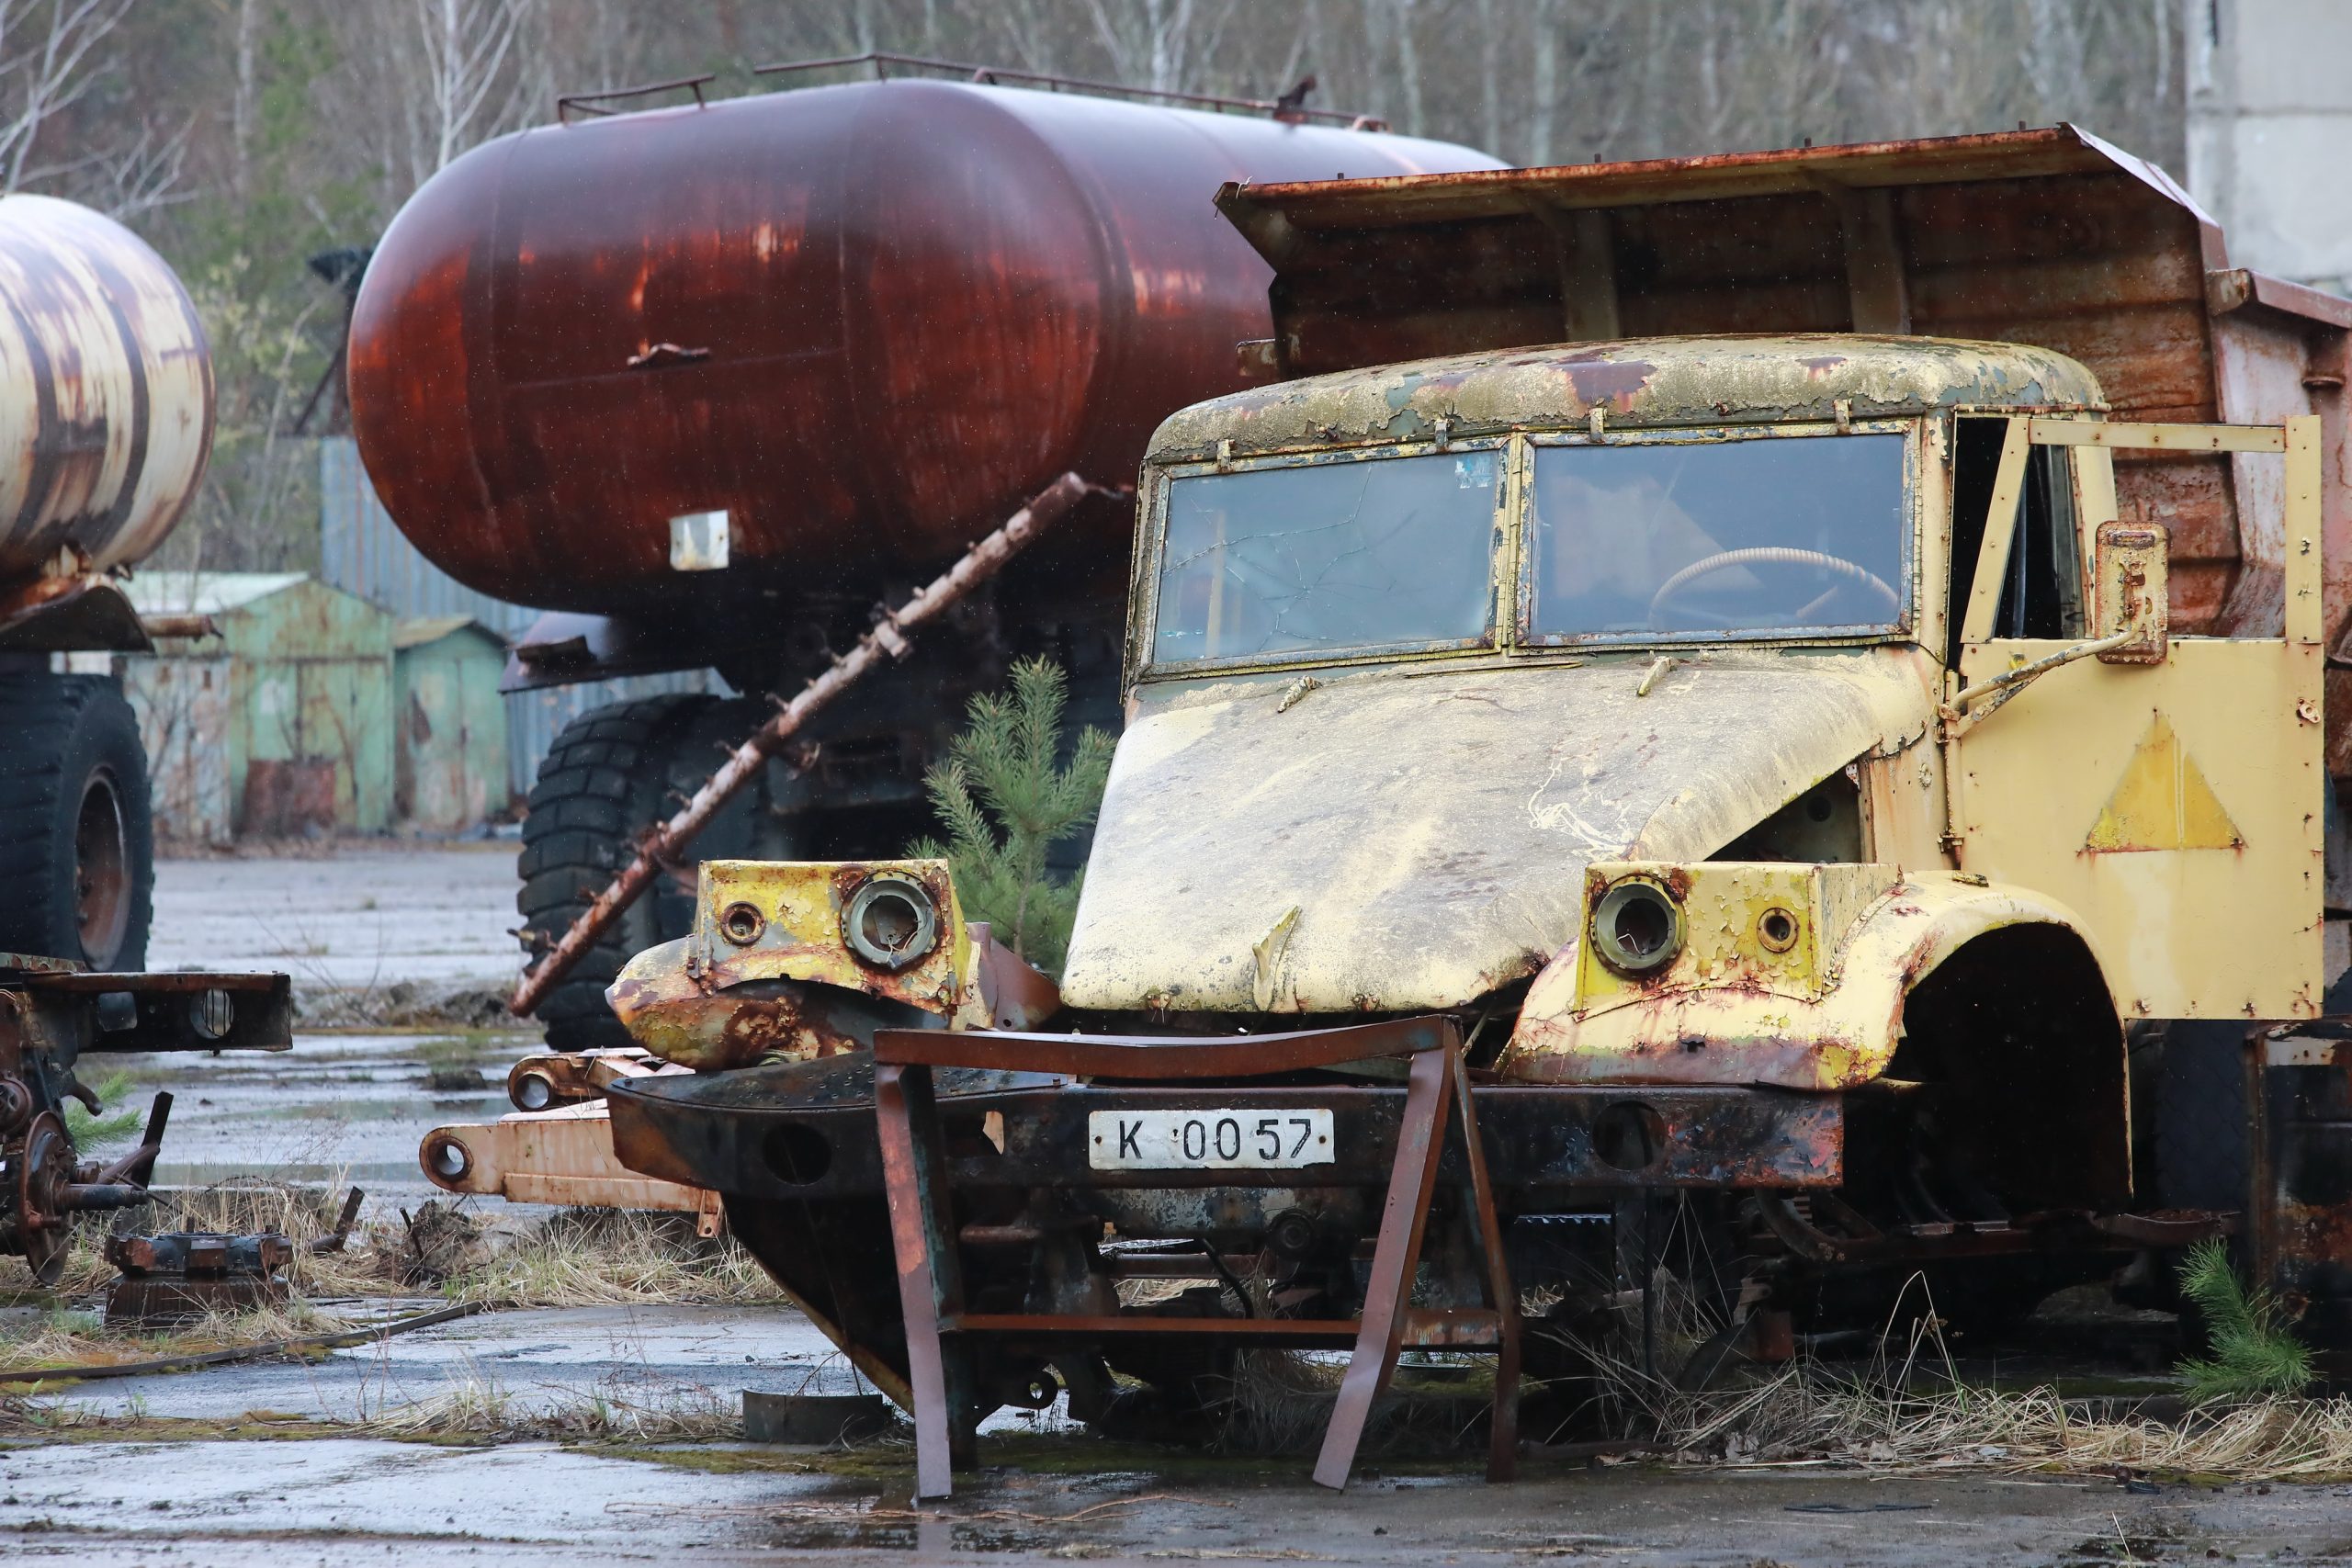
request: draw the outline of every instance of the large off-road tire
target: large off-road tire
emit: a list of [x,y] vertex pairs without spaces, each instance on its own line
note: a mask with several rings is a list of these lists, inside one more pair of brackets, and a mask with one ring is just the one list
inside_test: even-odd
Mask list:
[[[753,703],[701,694],[667,694],[617,704],[584,715],[560,731],[540,768],[523,822],[518,908],[526,927],[551,944],[633,856],[639,834],[668,818],[759,721],[764,709]],[[628,908],[544,999],[537,1012],[549,1048],[569,1051],[627,1046],[632,1043],[604,1000],[604,991],[631,955],[691,930],[692,893],[662,879]],[[691,858],[748,853],[764,811],[763,793],[756,787],[738,797],[692,846]]]
[[99,970],[130,971],[143,967],[152,912],[153,869],[149,774],[136,719],[118,684],[110,677],[33,672],[0,674],[0,950],[80,960]]

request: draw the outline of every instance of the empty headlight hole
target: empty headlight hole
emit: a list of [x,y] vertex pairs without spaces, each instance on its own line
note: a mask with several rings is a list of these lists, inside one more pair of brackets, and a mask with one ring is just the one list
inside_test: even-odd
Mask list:
[[746,902],[737,902],[729,905],[721,912],[718,924],[722,936],[733,945],[747,945],[756,941],[764,931],[765,919],[753,905]]
[[1608,966],[1628,974],[1647,974],[1670,963],[1681,944],[1681,917],[1678,906],[1663,889],[1648,882],[1630,878],[1614,884],[1603,896],[1594,914],[1593,926],[1598,953]]
[[929,892],[915,881],[897,875],[876,875],[859,886],[843,914],[844,935],[854,953],[865,962],[894,972],[912,966],[933,951],[938,940],[938,916]]
[[806,1185],[820,1179],[830,1168],[831,1155],[830,1144],[821,1134],[803,1123],[786,1123],[771,1130],[761,1142],[763,1157],[771,1173],[786,1185]]
[[1774,907],[1765,910],[1758,918],[1758,933],[1763,946],[1776,953],[1788,952],[1796,942],[1799,928],[1795,916],[1785,908]]
[[186,1005],[187,1023],[191,1031],[201,1039],[219,1042],[229,1034],[235,1021],[235,1002],[230,992],[218,988],[207,988],[188,998]]
[[455,1139],[444,1137],[433,1140],[426,1150],[426,1157],[431,1174],[445,1180],[453,1181],[462,1179],[470,1169],[470,1157],[463,1144]]
[[1005,1392],[1005,1403],[1017,1408],[1038,1411],[1051,1407],[1061,1393],[1061,1386],[1052,1371],[1038,1367],[1016,1387]]
[[1662,1156],[1668,1136],[1663,1119],[1651,1106],[1636,1101],[1620,1101],[1606,1106],[1593,1122],[1591,1135],[1595,1156],[1612,1169],[1636,1171],[1650,1168]]

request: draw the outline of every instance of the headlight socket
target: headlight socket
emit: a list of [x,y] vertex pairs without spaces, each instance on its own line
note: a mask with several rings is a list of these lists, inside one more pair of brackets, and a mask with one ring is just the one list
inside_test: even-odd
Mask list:
[[1651,975],[1669,964],[1683,947],[1684,923],[1679,903],[1663,887],[1646,878],[1628,876],[1610,886],[1594,908],[1589,928],[1596,953],[1608,968],[1631,977]]
[[928,889],[912,878],[891,873],[876,873],[858,885],[842,909],[842,925],[844,941],[854,956],[864,963],[893,974],[919,964],[937,947],[940,935],[939,911]]

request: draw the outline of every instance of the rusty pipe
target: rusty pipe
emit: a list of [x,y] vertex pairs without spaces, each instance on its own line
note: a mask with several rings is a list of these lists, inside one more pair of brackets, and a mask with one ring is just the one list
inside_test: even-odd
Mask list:
[[221,634],[216,621],[209,615],[188,613],[151,613],[139,616],[141,627],[150,638],[190,638],[219,637]]
[[885,658],[903,658],[909,648],[903,635],[929,620],[995,573],[1021,548],[1094,488],[1073,473],[1065,473],[896,611],[886,614],[853,649],[840,657],[734,751],[675,816],[645,839],[628,865],[599,894],[537,964],[526,971],[507,1005],[514,1015],[527,1016],[583,953],[652,882],[664,863],[693,839],[809,718]]

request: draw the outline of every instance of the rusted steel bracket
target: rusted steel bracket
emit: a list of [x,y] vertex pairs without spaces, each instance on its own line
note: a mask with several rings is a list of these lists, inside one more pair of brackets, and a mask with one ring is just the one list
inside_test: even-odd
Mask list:
[[75,1074],[80,1058],[99,1053],[286,1048],[291,1043],[287,976],[272,975],[93,973],[67,960],[0,953],[0,1256],[21,1255],[40,1284],[54,1284],[62,1268],[76,1215],[136,1207],[149,1201],[147,1184],[168,1122],[172,1096],[159,1092],[138,1145],[111,1162],[82,1161],[64,1117],[70,1100],[97,1111],[99,1099]]
[[808,685],[736,750],[678,814],[645,839],[634,858],[521,981],[508,1005],[514,1016],[528,1015],[593,942],[642,894],[662,869],[814,715],[883,660],[904,657],[909,646],[905,636],[989,579],[1041,531],[1096,487],[1067,472],[896,611],[886,614],[858,643]]
[[719,1195],[707,1190],[641,1175],[622,1166],[614,1153],[611,1127],[604,1102],[596,1101],[536,1112],[515,1112],[490,1123],[445,1126],[429,1133],[419,1149],[420,1167],[435,1186],[451,1192],[501,1197],[509,1201],[575,1207],[605,1207],[695,1214],[698,1235],[717,1235],[721,1225]]
[[[1491,1417],[1488,1479],[1510,1480],[1516,1454],[1520,1322],[1459,1031],[1451,1018],[1432,1017],[1248,1040],[1243,1046],[1278,1044],[1252,1062],[1227,1037],[1168,1039],[893,1030],[877,1032],[874,1055],[874,1105],[906,1338],[919,1498],[949,1496],[953,1472],[974,1464],[977,1413],[972,1336],[1101,1337],[1124,1334],[1195,1334],[1270,1343],[1353,1343],[1313,1478],[1321,1485],[1344,1490],[1364,1427],[1407,1344],[1490,1350],[1498,1359]],[[961,1234],[953,1223],[952,1168],[932,1076],[935,1067],[1079,1072],[1216,1086],[1213,1093],[1231,1093],[1231,1080],[1358,1061],[1367,1051],[1398,1055],[1408,1060],[1407,1087],[1360,1318],[1179,1319],[1135,1313],[972,1311],[967,1302]],[[1439,1313],[1414,1312],[1410,1301],[1450,1121],[1455,1124],[1470,1188],[1484,1305]]]
[[610,1084],[628,1078],[680,1074],[686,1070],[630,1048],[576,1054],[541,1053],[523,1056],[508,1074],[508,1094],[519,1111],[494,1122],[443,1126],[429,1133],[420,1145],[419,1164],[429,1179],[446,1191],[578,1207],[609,1207],[694,1213],[699,1235],[717,1235],[722,1224],[718,1195],[707,1189],[639,1175],[622,1165],[616,1156],[603,1095]]
[[[1950,1222],[1903,1225],[1881,1233],[1830,1194],[1813,1194],[1814,1219],[1803,1214],[1788,1193],[1761,1194],[1758,1211],[1770,1230],[1796,1257],[1818,1265],[1918,1263],[1958,1258],[2130,1250],[2146,1247],[2177,1247],[2236,1233],[2241,1226],[2236,1213],[2209,1211],[2167,1211],[2144,1214],[2052,1211],[1996,1222]],[[1826,1218],[1838,1227],[1836,1234],[1815,1222]]]

